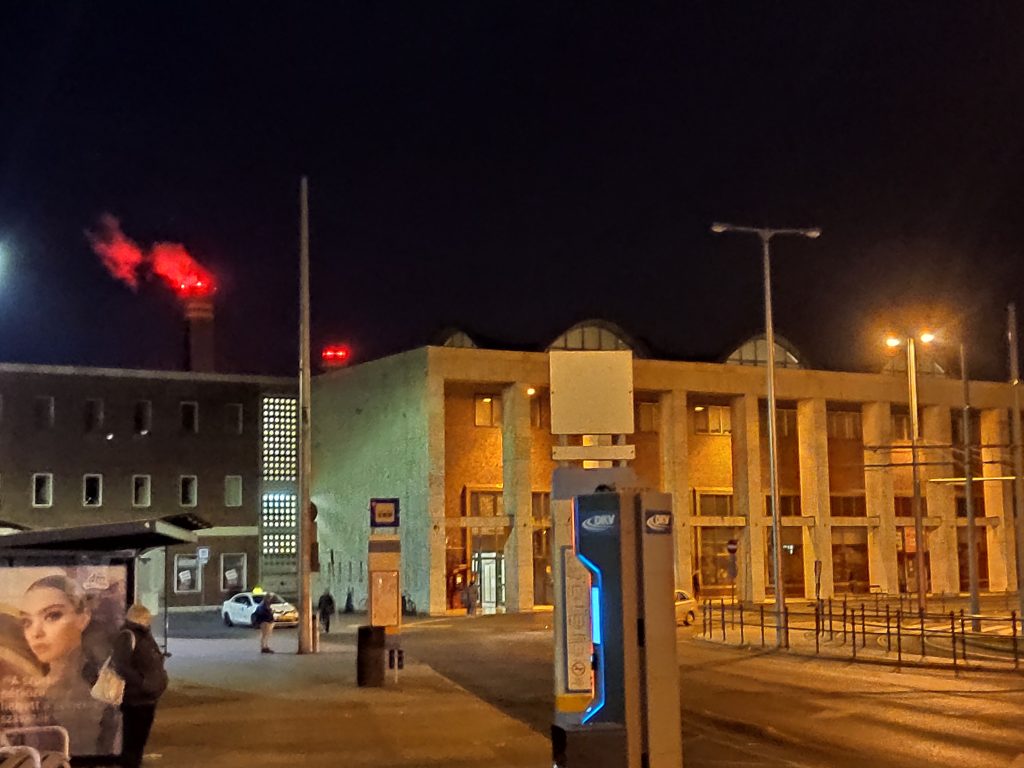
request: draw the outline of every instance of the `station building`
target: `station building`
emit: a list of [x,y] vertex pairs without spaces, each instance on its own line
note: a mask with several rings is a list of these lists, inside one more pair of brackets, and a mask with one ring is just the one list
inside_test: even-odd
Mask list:
[[197,528],[198,545],[182,545],[145,554],[139,570],[139,593],[151,608],[192,609],[219,604],[233,594],[258,585],[287,594],[295,593],[297,385],[293,379],[194,371],[178,372],[35,365],[0,364],[0,533],[149,519],[166,519]]
[[[552,602],[550,493],[552,475],[548,349],[633,349],[636,421],[634,470],[643,485],[670,493],[674,504],[677,584],[685,589],[698,584],[702,596],[726,595],[733,589],[727,544],[738,542],[737,594],[759,602],[773,593],[763,339],[751,339],[719,363],[653,359],[621,329],[596,320],[570,328],[543,351],[480,348],[466,333],[452,332],[437,344],[317,376],[313,382],[313,499],[319,510],[321,581],[343,601],[350,592],[357,609],[365,600],[369,499],[400,498],[403,591],[419,612],[438,614],[462,608],[462,584],[475,572],[484,611],[523,611]],[[821,562],[821,597],[874,592],[892,595],[915,588],[910,440],[906,369],[873,374],[808,369],[790,344],[776,340],[782,569],[787,597],[814,597],[816,560]],[[921,371],[919,389],[921,437],[919,452],[929,591],[953,595],[967,589],[966,523],[960,431],[962,387],[936,367]],[[996,592],[1016,589],[1011,483],[997,479],[1009,475],[1009,384],[974,381],[972,392],[974,474],[993,480],[975,483],[981,589]],[[612,436],[576,436],[583,445],[612,440]]]

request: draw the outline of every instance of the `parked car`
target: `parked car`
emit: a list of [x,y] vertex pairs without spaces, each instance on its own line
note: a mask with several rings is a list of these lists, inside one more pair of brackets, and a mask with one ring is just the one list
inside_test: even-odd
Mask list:
[[[253,616],[257,607],[264,597],[263,593],[243,592],[235,595],[223,603],[221,611],[224,622],[227,626],[241,625],[246,626],[254,626]],[[298,624],[298,612],[294,606],[276,595],[272,595],[271,602],[271,607],[274,617],[275,625],[286,626],[294,626]]]
[[675,616],[677,624],[689,625],[696,620],[697,601],[685,591],[681,590],[675,590]]

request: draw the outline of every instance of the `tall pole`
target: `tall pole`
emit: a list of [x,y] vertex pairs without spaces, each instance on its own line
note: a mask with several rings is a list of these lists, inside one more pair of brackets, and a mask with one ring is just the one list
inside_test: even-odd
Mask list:
[[915,567],[917,578],[919,612],[924,613],[927,607],[927,580],[925,558],[925,538],[923,521],[920,476],[918,457],[918,447],[920,436],[916,350],[914,337],[909,337],[907,341],[907,360],[911,426],[912,497],[912,510],[915,528]]
[[975,518],[973,497],[972,454],[972,441],[970,427],[970,392],[965,345],[961,342],[959,346],[963,395],[963,410],[962,423],[964,462],[964,486],[967,528],[968,569],[971,623],[973,632],[980,632],[980,608]]
[[767,351],[768,441],[772,526],[773,560],[772,564],[774,577],[776,617],[776,647],[782,646],[785,605],[785,593],[781,565],[781,518],[778,481],[777,446],[777,423],[775,381],[775,355],[770,266],[770,243],[772,232],[761,232],[763,251],[764,291],[766,337]]
[[1017,589],[1020,615],[1024,615],[1024,445],[1022,439],[1020,381],[1018,354],[1018,331],[1015,305],[1011,303],[1008,308],[1008,334],[1012,396],[1011,431],[1013,467],[1014,478],[1013,482],[1016,540]]
[[311,577],[311,553],[309,549],[311,540],[310,499],[310,395],[309,279],[308,179],[303,175],[300,184],[300,312],[299,367],[299,440],[298,453],[299,481],[297,549],[298,553],[299,607],[298,654],[313,653]]

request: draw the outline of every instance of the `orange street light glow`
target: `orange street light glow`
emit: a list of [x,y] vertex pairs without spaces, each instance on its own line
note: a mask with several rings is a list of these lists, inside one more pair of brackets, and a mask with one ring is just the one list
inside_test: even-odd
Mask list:
[[894,348],[898,347],[903,343],[900,339],[893,336],[886,337],[885,344],[890,348]]
[[926,344],[930,343],[936,339],[935,334],[931,332],[926,331],[920,334],[920,340]]

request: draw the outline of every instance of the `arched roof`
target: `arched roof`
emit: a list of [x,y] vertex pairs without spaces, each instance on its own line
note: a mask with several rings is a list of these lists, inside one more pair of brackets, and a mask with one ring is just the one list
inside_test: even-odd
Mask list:
[[[728,364],[767,366],[768,345],[764,334],[759,334],[748,339],[733,350],[723,361]],[[776,368],[803,368],[807,367],[802,357],[794,345],[780,335],[775,334],[774,339]]]
[[588,319],[574,325],[561,334],[548,345],[547,350],[584,350],[605,351],[630,350],[637,357],[647,357],[646,352],[639,343],[614,323],[598,319]]
[[479,346],[467,332],[455,327],[451,327],[444,329],[437,334],[435,344],[439,346],[458,348],[476,348]]

